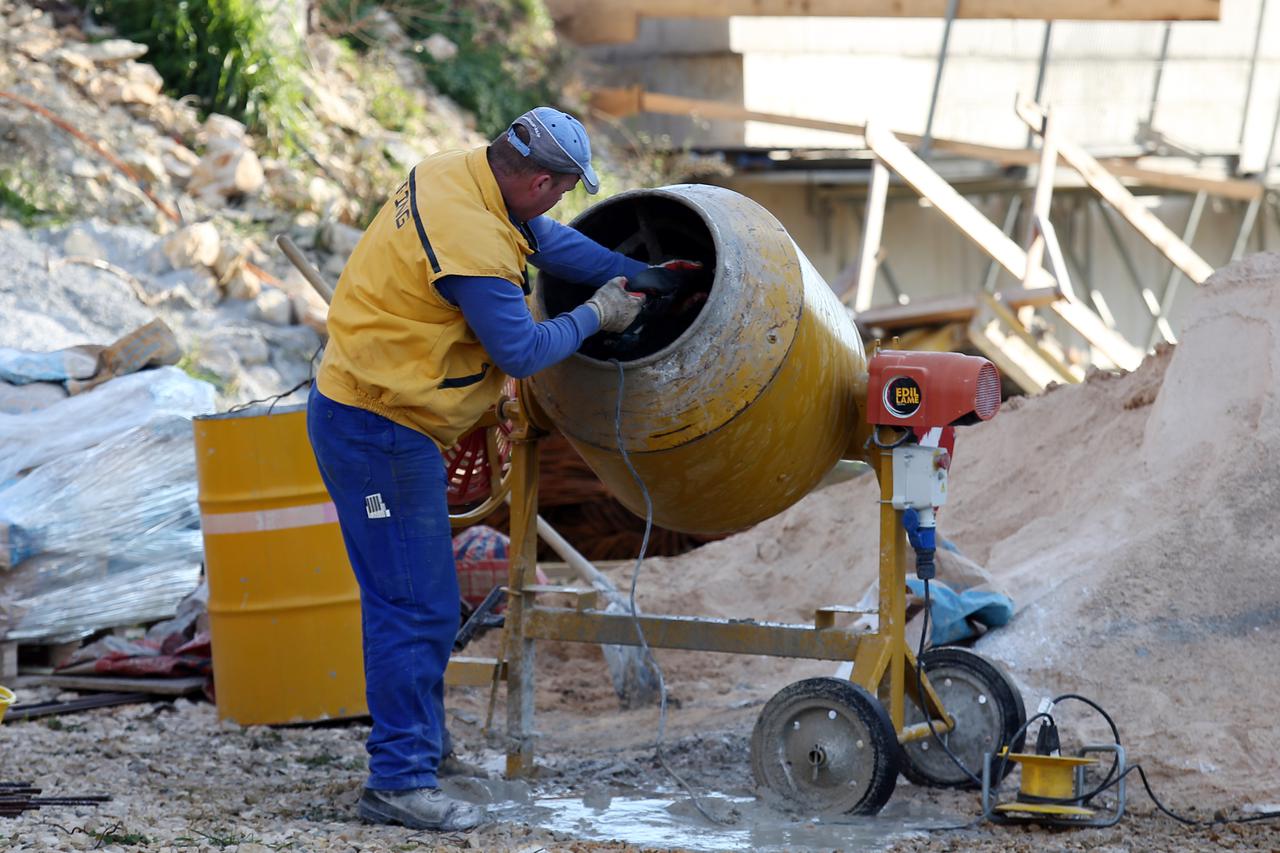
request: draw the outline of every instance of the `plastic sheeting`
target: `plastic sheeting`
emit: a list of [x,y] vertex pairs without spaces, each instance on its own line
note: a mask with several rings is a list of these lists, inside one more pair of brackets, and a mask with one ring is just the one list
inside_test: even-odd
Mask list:
[[66,398],[41,409],[16,415],[0,413],[0,494],[4,494],[7,484],[21,472],[94,445],[127,429],[148,423],[167,415],[192,416],[214,412],[216,391],[209,383],[194,379],[175,367],[162,367],[116,378],[92,390]]
[[61,382],[71,379],[81,380],[90,378],[98,371],[99,363],[98,354],[102,347],[72,348],[50,352],[32,352],[0,346],[0,380],[17,386],[33,382]]
[[[0,639],[61,639],[84,635],[100,628],[151,621],[172,616],[179,602],[198,585],[202,558],[193,439],[188,418],[168,416],[122,432],[92,447],[58,457],[0,492]],[[172,404],[171,383],[157,395],[143,395],[143,400]],[[89,399],[143,373],[120,379],[82,397]],[[81,424],[85,433],[93,424]]]

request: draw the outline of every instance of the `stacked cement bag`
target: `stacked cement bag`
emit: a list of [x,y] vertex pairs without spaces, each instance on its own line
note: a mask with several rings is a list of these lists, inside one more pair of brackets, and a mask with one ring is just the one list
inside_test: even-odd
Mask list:
[[172,367],[131,374],[29,414],[0,416],[0,639],[66,639],[84,635],[100,628],[150,621],[171,616],[178,602],[198,584],[202,556],[190,417],[214,410],[214,388]]

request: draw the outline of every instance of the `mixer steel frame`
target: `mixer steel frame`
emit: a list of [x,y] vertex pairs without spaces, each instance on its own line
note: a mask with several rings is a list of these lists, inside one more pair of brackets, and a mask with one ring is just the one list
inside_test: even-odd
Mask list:
[[[905,725],[907,698],[932,717],[937,733],[950,732],[955,723],[924,674],[917,682],[916,659],[905,638],[907,556],[911,553],[901,521],[902,512],[893,508],[893,467],[891,449],[871,447],[881,492],[880,508],[879,605],[877,611],[859,611],[843,606],[818,607],[811,625],[679,616],[638,615],[637,619],[649,647],[853,662],[851,681],[877,696],[887,673],[887,708],[897,739],[903,744],[932,736],[928,721]],[[500,416],[513,421],[511,471],[509,601],[502,642],[506,659],[492,668],[492,680],[507,680],[507,777],[527,776],[534,771],[534,692],[537,640],[549,640],[615,645],[640,645],[632,616],[595,610],[592,591],[530,583],[536,576],[539,441],[545,433],[532,423],[520,402],[506,397],[499,405]],[[861,632],[835,625],[837,615],[867,613],[880,617],[876,631]],[[576,599],[575,608],[539,605],[537,595],[568,594]],[[927,711],[915,689],[922,682]]]

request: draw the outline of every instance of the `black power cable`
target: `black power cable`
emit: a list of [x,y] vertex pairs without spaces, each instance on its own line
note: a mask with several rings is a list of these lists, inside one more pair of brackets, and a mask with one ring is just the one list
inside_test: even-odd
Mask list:
[[[1090,791],[1076,797],[1055,799],[1046,797],[1039,802],[1052,805],[1074,805],[1091,800],[1114,786],[1131,773],[1137,773],[1149,798],[1160,812],[1184,825],[1202,827],[1252,823],[1280,818],[1280,811],[1270,811],[1248,816],[1223,817],[1202,820],[1181,815],[1164,805],[1152,788],[1144,768],[1136,762],[1118,774],[1119,759],[1117,755],[1103,781]],[[940,736],[933,723],[932,716],[924,706],[923,678],[925,669],[923,660],[931,613],[931,601],[929,579],[923,579],[925,605],[921,635],[918,647],[916,672],[917,680],[917,696],[921,697],[921,708],[932,735],[953,763],[975,784],[982,785],[982,780],[966,767]],[[1048,712],[1040,712],[1027,719],[1014,735],[995,752],[1000,762],[995,772],[991,790],[991,803],[995,802],[997,791],[1002,783],[1009,759],[1008,746],[1018,741],[1035,721],[1043,719],[1053,724],[1053,718]],[[1105,720],[1112,734],[1115,745],[1122,746],[1118,727],[1112,717],[1100,704],[1080,694],[1066,693],[1051,699],[1050,706],[1066,701],[1078,701],[1090,707]],[[992,816],[985,812],[977,821],[965,825],[931,828],[935,831],[970,829]]]
[[655,745],[655,756],[660,766],[690,797],[693,804],[699,813],[710,822],[724,826],[734,825],[735,821],[728,820],[714,816],[703,805],[699,796],[692,788],[667,762],[663,749],[668,709],[668,694],[663,672],[648,644],[638,617],[636,602],[637,585],[643,561],[646,555],[653,524],[653,508],[650,493],[631,460],[622,437],[621,425],[623,392],[625,387],[625,377],[623,365],[616,359],[609,359],[618,370],[618,389],[614,423],[616,443],[626,467],[643,496],[646,509],[645,526],[640,552],[633,569],[629,595],[629,613],[647,663],[653,669],[658,681],[660,704],[658,733]]

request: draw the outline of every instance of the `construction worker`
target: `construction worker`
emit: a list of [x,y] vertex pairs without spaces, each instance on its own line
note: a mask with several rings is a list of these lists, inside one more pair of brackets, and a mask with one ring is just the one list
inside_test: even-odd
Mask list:
[[[436,783],[442,757],[448,754],[443,678],[459,621],[459,596],[446,499],[446,473],[440,450],[453,444],[497,401],[506,376],[526,377],[567,357],[598,330],[621,332],[637,318],[645,297],[625,290],[626,279],[648,269],[645,264],[609,250],[544,216],[580,180],[592,195],[599,190],[587,133],[575,117],[545,106],[523,114],[488,146],[433,155],[417,165],[369,225],[339,279],[328,317],[329,341],[308,402],[308,432],[322,477],[333,501],[361,594],[367,703],[374,723],[367,743],[370,772],[357,809],[363,820],[446,832],[471,829],[483,821],[483,808],[445,796]],[[591,298],[571,311],[538,324],[529,313],[527,260],[569,282],[600,285]]]

